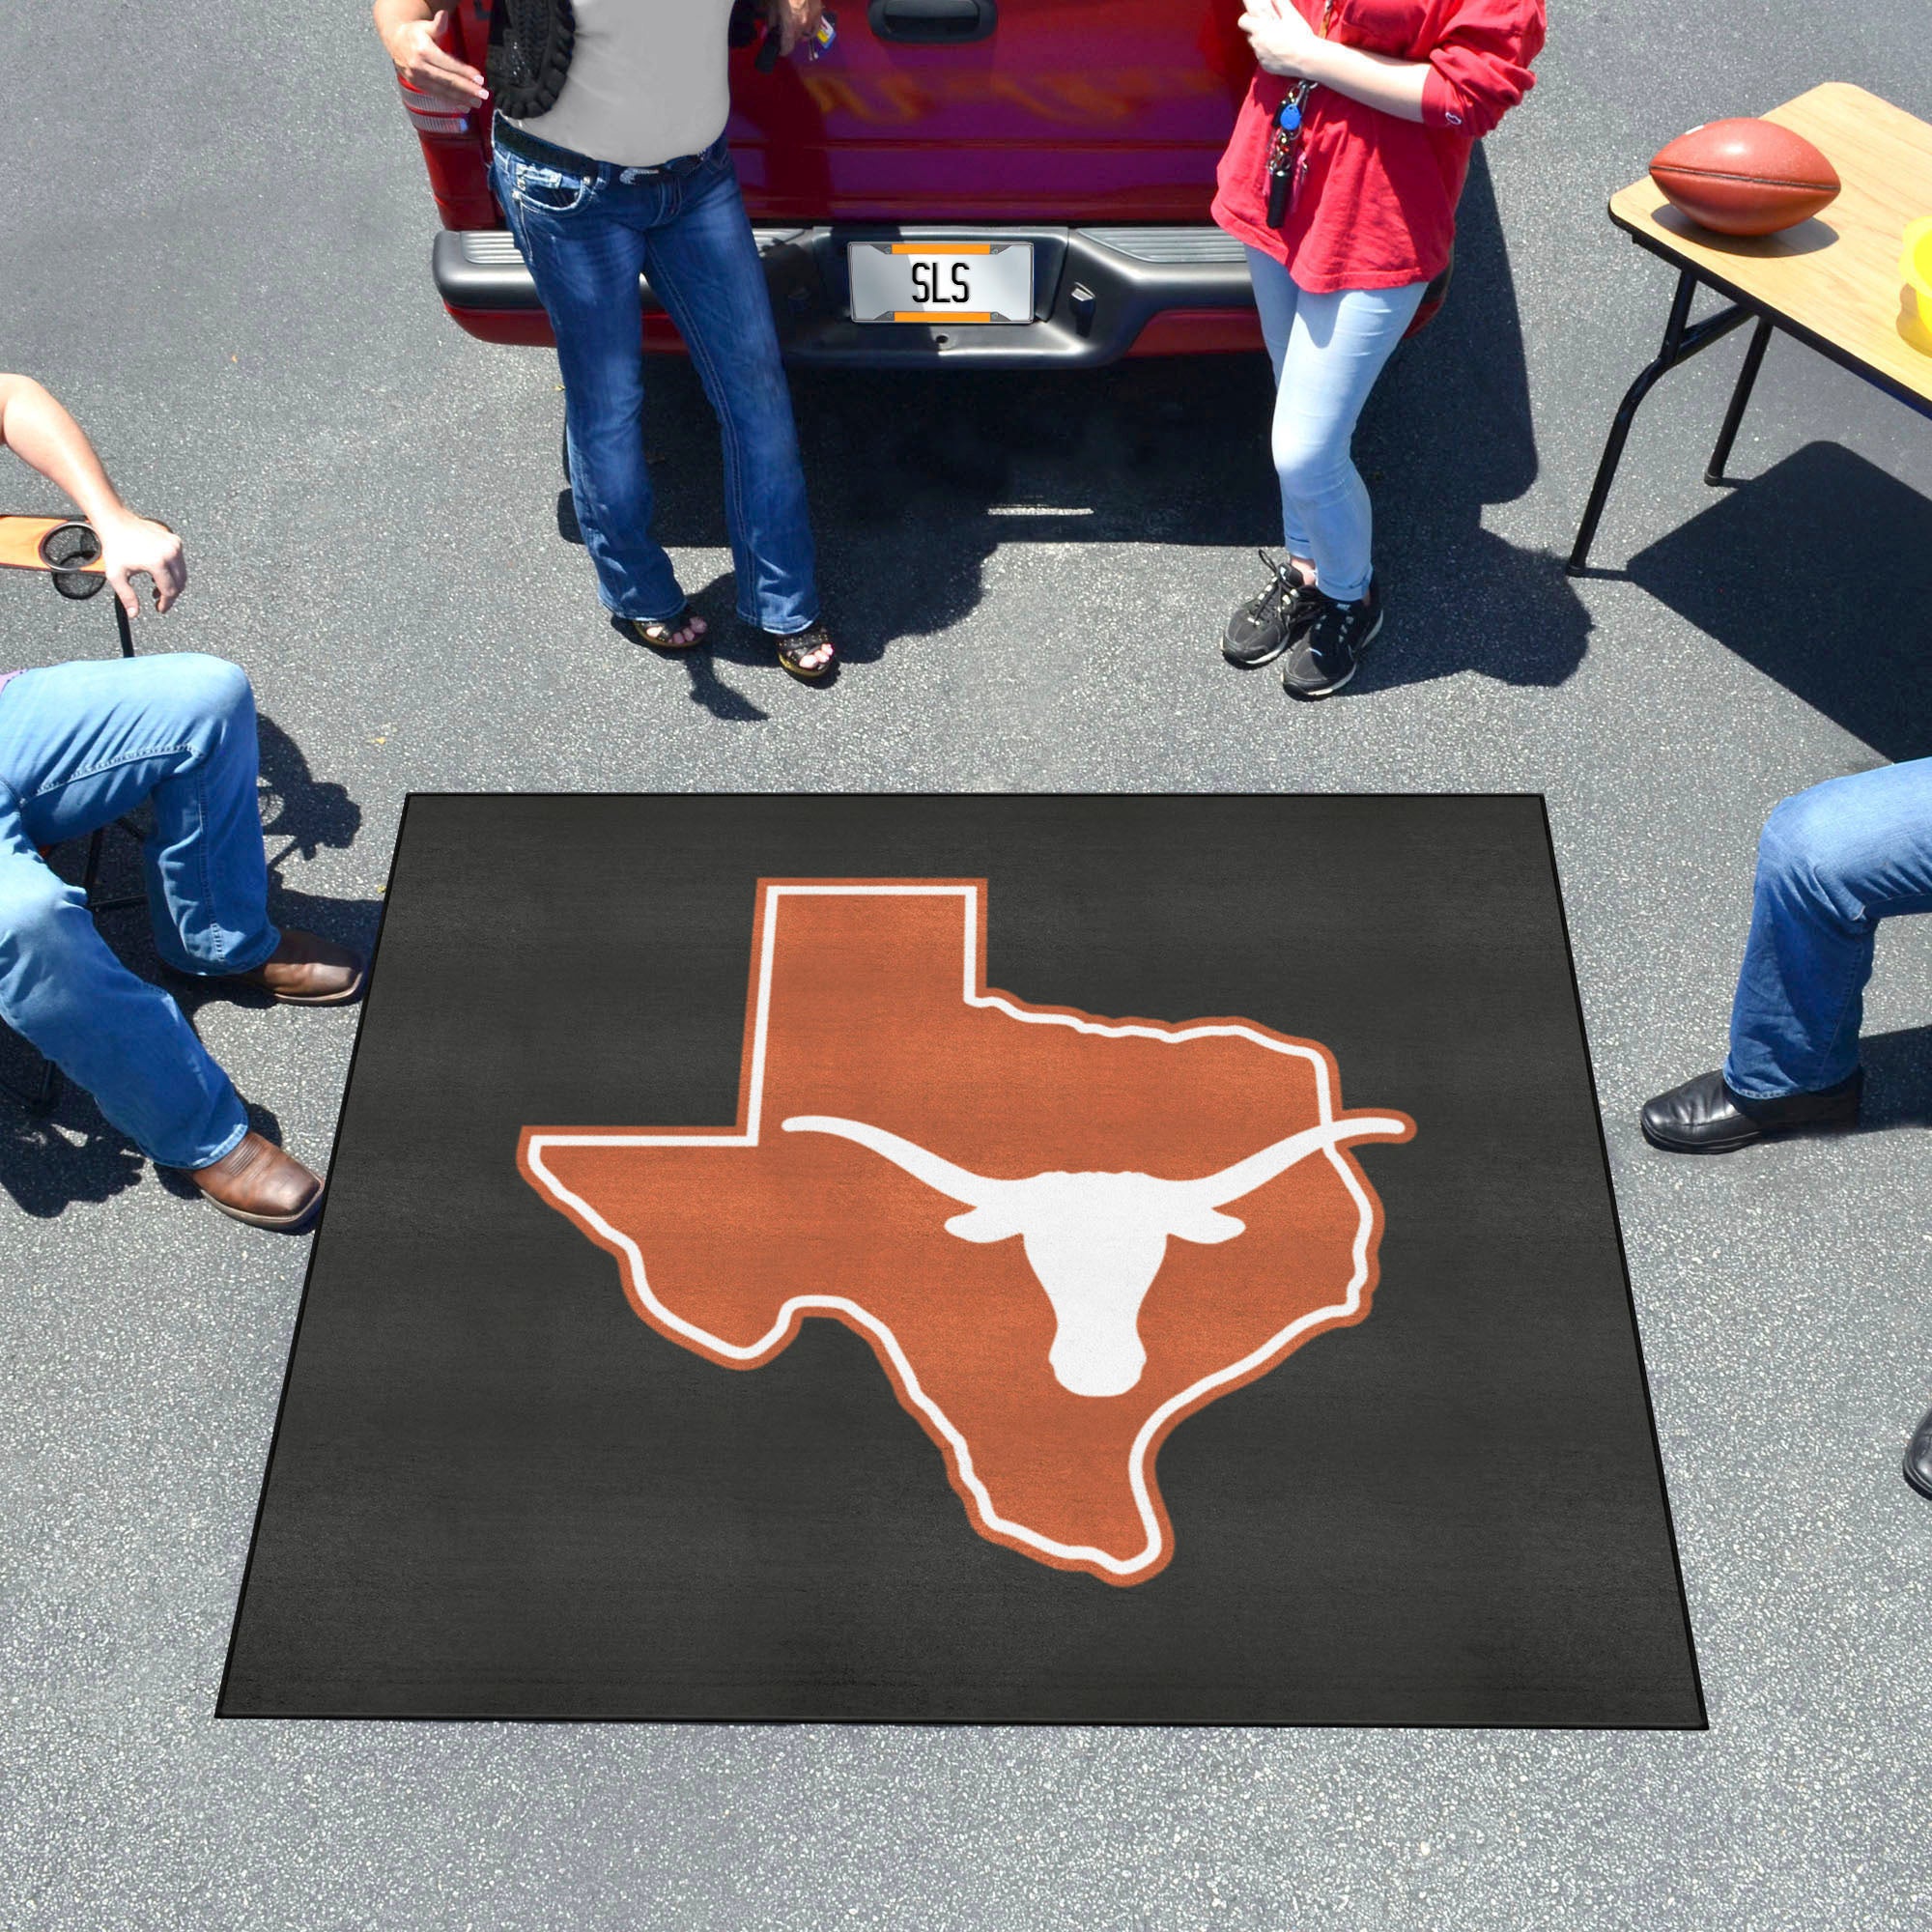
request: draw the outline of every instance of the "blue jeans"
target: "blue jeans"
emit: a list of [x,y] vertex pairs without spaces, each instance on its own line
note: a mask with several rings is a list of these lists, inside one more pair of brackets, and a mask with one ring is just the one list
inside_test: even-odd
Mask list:
[[94,1095],[103,1115],[160,1165],[205,1166],[232,1151],[247,1130],[242,1102],[171,997],[122,966],[97,931],[81,892],[53,873],[38,848],[91,833],[152,798],[154,828],[142,850],[156,945],[166,963],[187,974],[215,975],[247,971],[270,956],[280,940],[267,917],[267,874],[257,798],[257,740],[252,694],[244,672],[224,661],[195,653],[68,664],[23,672],[0,687],[0,1017]]
[[533,163],[497,145],[493,163],[493,185],[552,323],[565,389],[566,426],[575,507],[607,608],[620,617],[649,621],[673,617],[684,602],[669,556],[651,534],[653,500],[642,438],[643,375],[641,272],[684,339],[722,430],[727,527],[736,575],[738,614],[748,623],[785,636],[808,630],[819,614],[812,538],[789,394],[763,273],[728,151],[721,137],[691,171],[648,174],[601,163],[591,175]]
[[1858,1066],[1863,991],[1872,969],[1876,926],[1885,917],[1932,911],[1932,757],[1830,781],[1784,801],[1771,814],[1761,834],[1749,937],[1735,997],[1725,1080],[1737,1094],[1757,1099],[1822,1091],[1850,1077]]
[[1252,245],[1246,249],[1257,306],[1278,385],[1270,444],[1282,495],[1285,545],[1293,556],[1314,561],[1319,587],[1328,596],[1349,603],[1366,595],[1372,573],[1372,514],[1367,489],[1350,456],[1357,418],[1377,379],[1416,314],[1427,283],[1391,290],[1350,290],[1316,296],[1298,288],[1284,266]]

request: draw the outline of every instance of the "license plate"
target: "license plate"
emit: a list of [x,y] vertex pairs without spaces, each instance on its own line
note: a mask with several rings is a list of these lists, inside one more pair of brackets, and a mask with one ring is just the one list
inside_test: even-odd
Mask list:
[[1033,245],[1030,242],[889,242],[848,243],[852,319],[862,323],[1027,323],[1033,320]]

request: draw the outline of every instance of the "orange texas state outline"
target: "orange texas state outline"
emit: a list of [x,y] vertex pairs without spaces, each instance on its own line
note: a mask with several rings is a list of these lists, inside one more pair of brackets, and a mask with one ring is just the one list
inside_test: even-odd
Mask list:
[[1341,1111],[1338,1074],[1327,1049],[1236,1018],[1167,1024],[1028,1005],[984,986],[985,884],[952,880],[762,880],[758,891],[737,1122],[730,1128],[526,1127],[518,1157],[526,1180],[617,1260],[635,1312],[668,1338],[724,1366],[753,1369],[781,1352],[808,1314],[839,1320],[869,1341],[898,1398],[943,1451],[950,1478],[979,1534],[1045,1563],[1127,1585],[1158,1574],[1175,1543],[1152,1470],[1161,1440],[1189,1412],[1269,1371],[1315,1334],[1363,1319],[1375,1287],[1381,1207],[1350,1152],[1353,1140],[1409,1138],[1406,1116]]

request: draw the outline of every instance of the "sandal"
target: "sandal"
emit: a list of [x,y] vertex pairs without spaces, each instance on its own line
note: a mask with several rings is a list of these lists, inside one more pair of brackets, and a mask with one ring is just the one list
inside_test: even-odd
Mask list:
[[639,642],[657,650],[678,652],[694,649],[703,642],[709,628],[699,628],[695,636],[681,642],[676,634],[703,622],[696,616],[688,600],[674,614],[662,620],[622,619],[622,623]]
[[[836,648],[825,625],[821,622],[815,622],[803,631],[795,634],[765,633],[776,645],[779,664],[792,676],[806,682],[820,682],[834,669],[838,662]],[[826,653],[817,665],[807,665],[803,659],[819,651]]]

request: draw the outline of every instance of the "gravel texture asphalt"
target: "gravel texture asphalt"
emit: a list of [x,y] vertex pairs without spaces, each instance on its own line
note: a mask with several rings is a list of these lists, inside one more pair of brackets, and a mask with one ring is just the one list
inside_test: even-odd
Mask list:
[[[0,1112],[0,1924],[21,1928],[377,1926],[1516,1928],[1900,1928],[1932,1922],[1926,1731],[1932,1510],[1898,1480],[1903,1438],[1932,1394],[1930,921],[1887,930],[1867,1013],[1870,1131],[1684,1165],[1641,1144],[1636,1105],[1719,1055],[1758,824],[1780,795],[1932,747],[1932,680],[1920,644],[1932,597],[1932,448],[1924,422],[1788,342],[1775,344],[1724,491],[1699,480],[1741,341],[1669,377],[1641,416],[1588,581],[1559,571],[1615,396],[1656,347],[1670,276],[1608,228],[1602,203],[1673,132],[1842,78],[1932,116],[1918,10],[1576,0],[1560,10],[1538,87],[1472,180],[1453,306],[1390,370],[1357,442],[1377,496],[1390,626],[1353,692],[1314,708],[1220,664],[1217,630],[1272,532],[1259,363],[1138,364],[1079,379],[814,375],[795,384],[845,671],[833,691],[803,690],[738,642],[681,667],[626,646],[600,616],[582,551],[560,540],[554,359],[469,341],[442,317],[426,275],[431,204],[364,10],[119,3],[2,16],[0,363],[44,379],[87,424],[128,497],[188,536],[193,586],[143,642],[238,660],[260,695],[281,919],[368,936],[407,789],[1032,788],[1535,789],[1548,797],[1713,1728],[1707,1734],[1019,1732],[217,1723],[211,1717],[308,1245],[247,1232],[183,1201],[75,1096],[47,1128]],[[293,1151],[326,1163],[355,1016],[212,1002],[196,1023]],[[683,369],[666,369],[649,407],[668,533],[695,592],[724,578],[715,435]],[[6,588],[0,665],[111,648],[103,611]],[[61,507],[16,468],[1,492],[15,508]]]

